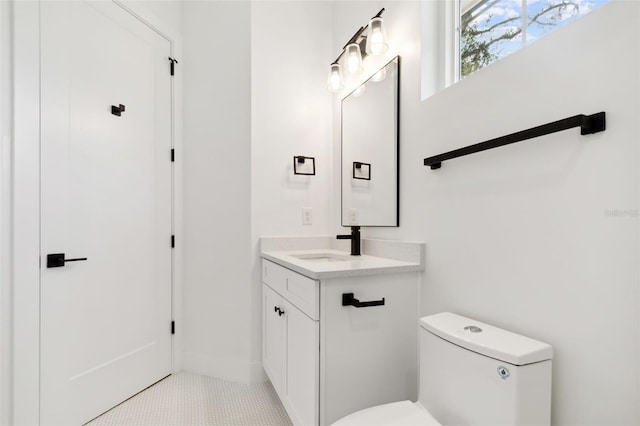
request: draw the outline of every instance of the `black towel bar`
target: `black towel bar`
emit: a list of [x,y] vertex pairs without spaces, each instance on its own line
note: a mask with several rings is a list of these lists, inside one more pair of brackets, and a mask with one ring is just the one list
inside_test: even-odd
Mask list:
[[605,112],[599,112],[599,113],[588,115],[581,114],[511,134],[458,149],[424,159],[424,165],[429,166],[432,170],[440,168],[442,162],[448,160],[471,154],[525,140],[534,138],[576,127],[581,127],[581,135],[592,134],[606,130]]

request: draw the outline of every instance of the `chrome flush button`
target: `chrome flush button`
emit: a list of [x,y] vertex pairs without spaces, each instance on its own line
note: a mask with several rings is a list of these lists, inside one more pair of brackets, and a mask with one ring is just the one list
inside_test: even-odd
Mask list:
[[472,333],[479,333],[483,331],[480,327],[469,325],[470,326],[465,326],[463,330],[468,331]]
[[499,366],[497,369],[498,373],[503,380],[505,380],[509,377],[510,373],[508,369],[507,368],[503,366]]

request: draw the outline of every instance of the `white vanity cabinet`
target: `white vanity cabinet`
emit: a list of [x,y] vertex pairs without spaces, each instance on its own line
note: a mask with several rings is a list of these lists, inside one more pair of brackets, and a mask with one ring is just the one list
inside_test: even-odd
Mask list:
[[[294,425],[329,425],[345,415],[367,407],[384,403],[417,398],[417,291],[418,275],[415,271],[313,279],[263,258],[263,365]],[[343,306],[343,294],[351,294],[361,302],[374,302],[372,307]]]
[[307,278],[267,261],[263,261],[263,366],[291,419],[295,425],[317,425],[319,412],[319,359],[318,282]]

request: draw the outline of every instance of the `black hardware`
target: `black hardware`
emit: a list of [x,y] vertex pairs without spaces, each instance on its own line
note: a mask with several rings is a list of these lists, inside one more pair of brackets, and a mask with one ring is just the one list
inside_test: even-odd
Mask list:
[[[336,65],[345,52],[346,47],[350,44],[356,43],[358,39],[362,34],[368,27],[368,23],[365,27],[360,27],[343,47],[341,52],[337,58],[331,63]],[[363,59],[367,55],[365,50],[364,45],[366,41],[366,36],[363,36],[363,39],[358,43],[361,48],[361,52]],[[376,15],[371,18],[371,19],[380,17],[384,12],[386,8],[382,8]]]
[[173,76],[175,72],[174,65],[179,62],[175,59],[176,58],[168,57],[168,59],[170,62],[170,75]]
[[171,162],[174,162],[175,160],[175,150],[173,149],[171,149]]
[[174,335],[175,333],[175,321],[171,321],[171,334]]
[[112,114],[117,116],[121,116],[121,113],[125,111],[125,107],[123,104],[119,104],[119,106],[116,106],[112,105],[111,108],[111,112]]
[[[294,161],[294,174],[297,175],[315,175],[315,157],[295,156],[293,157]],[[303,164],[305,164],[306,160],[311,160],[312,162],[312,172],[308,173],[304,172],[299,172],[298,169],[298,165]]]
[[276,306],[274,306],[274,312],[278,313],[279,316],[281,316],[285,314],[285,313],[280,307]]
[[356,256],[361,255],[361,249],[360,226],[351,226],[351,235],[337,235],[336,238],[339,239],[351,239],[351,254]]
[[64,267],[66,262],[85,261],[87,260],[87,258],[83,258],[65,259],[65,253],[58,253],[56,254],[47,254],[47,268]]
[[[352,175],[353,179],[367,180],[371,180],[371,164],[369,163],[357,162],[353,162],[353,170]],[[356,176],[356,171],[360,171],[360,176]]]
[[172,235],[171,238],[171,248],[175,248],[175,235]]
[[[397,56],[385,64],[382,68],[386,67],[390,64],[395,62],[397,66],[396,72],[397,86],[395,90],[395,112],[396,116],[395,137],[394,143],[396,151],[395,160],[395,177],[396,181],[395,188],[395,223],[378,225],[374,223],[361,223],[362,226],[373,227],[395,227],[399,226],[400,214],[400,170],[399,163],[401,147],[399,143],[400,139],[400,121],[401,119],[400,102],[396,102],[399,97],[401,85],[401,57]],[[347,214],[341,214],[341,225],[347,227],[353,222],[347,219]],[[351,160],[345,158],[344,148],[341,143],[341,161],[343,165]],[[341,169],[341,181],[348,179],[348,171]],[[341,185],[341,199],[343,203],[345,199],[344,188]],[[344,109],[345,102],[351,97],[348,95],[342,99],[342,105]]]
[[605,112],[599,112],[599,113],[588,115],[581,114],[525,130],[458,149],[424,159],[424,165],[429,166],[432,170],[440,168],[442,162],[448,160],[471,154],[525,140],[530,139],[565,130],[575,127],[581,127],[581,135],[592,134],[606,130]]
[[362,302],[354,297],[354,293],[342,293],[342,306],[353,306],[357,308],[369,307],[376,306],[381,306],[385,305],[385,298],[380,299],[382,300]]

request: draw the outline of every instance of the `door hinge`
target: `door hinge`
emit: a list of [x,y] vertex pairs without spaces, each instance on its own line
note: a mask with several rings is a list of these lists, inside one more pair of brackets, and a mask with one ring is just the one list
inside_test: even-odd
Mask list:
[[170,57],[168,57],[168,58],[170,62],[170,75],[173,76],[174,76],[175,70],[175,64],[179,62],[174,58]]
[[174,162],[175,160],[175,149],[172,148],[171,151],[171,162]]
[[175,248],[175,235],[172,235],[171,238],[171,248]]
[[171,321],[171,334],[174,335],[175,335],[175,321]]

